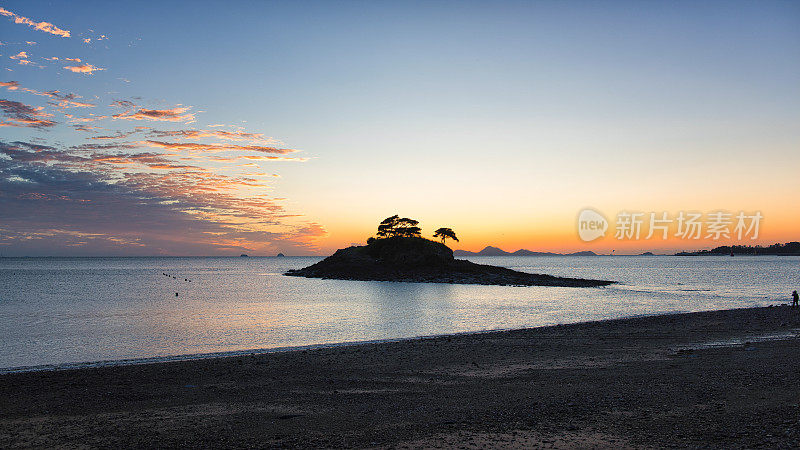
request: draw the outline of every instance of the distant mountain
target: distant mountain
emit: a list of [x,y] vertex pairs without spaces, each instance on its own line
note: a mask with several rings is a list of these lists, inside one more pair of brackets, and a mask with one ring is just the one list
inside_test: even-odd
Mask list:
[[723,246],[717,247],[711,250],[703,250],[691,252],[682,252],[676,253],[676,256],[691,256],[714,255],[800,255],[800,242],[790,242],[785,244],[774,244],[767,247],[757,246],[744,246],[740,245],[730,246]]
[[565,254],[562,256],[598,256],[597,254],[592,251],[580,251],[578,252],[577,252]]
[[515,256],[558,256],[558,253],[546,252],[538,252],[525,249],[521,249],[509,254]]
[[505,256],[511,254],[499,248],[491,246],[487,246],[477,254],[483,256]]
[[583,251],[572,253],[564,254],[548,252],[538,252],[525,249],[521,249],[514,252],[507,252],[499,248],[491,246],[487,246],[482,250],[478,252],[474,252],[463,250],[454,250],[453,252],[454,256],[597,256],[597,254],[591,251]]

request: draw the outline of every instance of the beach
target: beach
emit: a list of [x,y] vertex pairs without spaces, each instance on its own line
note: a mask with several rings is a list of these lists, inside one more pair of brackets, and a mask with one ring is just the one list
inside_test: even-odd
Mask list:
[[645,317],[508,331],[457,335],[266,354],[136,365],[18,373],[0,375],[0,447],[198,447],[403,448],[456,447],[460,448],[575,447],[755,447],[786,448],[800,446],[800,308],[770,307]]

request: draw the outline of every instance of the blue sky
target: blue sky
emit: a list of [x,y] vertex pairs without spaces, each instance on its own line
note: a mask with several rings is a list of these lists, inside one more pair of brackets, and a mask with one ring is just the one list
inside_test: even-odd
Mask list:
[[[173,244],[147,241],[153,230],[141,229],[138,248],[100,243],[102,236],[62,250],[66,253],[235,253],[240,251],[324,253],[340,245],[363,240],[381,218],[399,212],[435,226],[447,224],[462,232],[464,246],[474,248],[488,244],[577,249],[571,222],[578,209],[589,204],[611,211],[622,209],[764,209],[770,212],[774,240],[789,237],[799,216],[789,206],[800,192],[793,179],[800,168],[800,131],[800,5],[796,2],[147,2],[8,2],[0,5],[15,14],[70,30],[71,38],[57,37],[1,17],[0,40],[6,79],[31,89],[73,92],[98,104],[97,112],[119,98],[156,110],[191,105],[195,123],[157,123],[163,129],[205,129],[214,124],[272,137],[307,162],[259,162],[259,172],[281,175],[264,188],[282,209],[268,222],[281,230],[219,246],[210,242],[188,245],[182,236],[165,237]],[[88,134],[60,124],[47,130],[5,127],[3,141],[47,143],[59,149],[84,143]],[[21,65],[8,57],[23,49],[34,58],[49,56],[77,58],[103,69],[90,75],[65,71],[60,64]],[[39,237],[35,247],[22,241],[7,238],[6,253],[51,251],[54,238]],[[33,99],[9,90],[3,98],[34,105]],[[201,168],[218,170],[221,162],[195,161]],[[66,232],[81,231],[77,219]],[[114,119],[106,131],[124,126]],[[126,239],[134,239],[136,231],[125,230]],[[112,223],[107,236],[116,236]]]

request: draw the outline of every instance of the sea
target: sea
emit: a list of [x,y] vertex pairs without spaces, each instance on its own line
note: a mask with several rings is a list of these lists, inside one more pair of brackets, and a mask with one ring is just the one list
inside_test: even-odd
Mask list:
[[598,288],[526,287],[309,279],[282,275],[286,270],[301,268],[321,260],[317,257],[166,257],[88,258],[0,258],[0,373],[160,361],[267,352],[429,336],[512,329],[637,316],[786,304],[793,289],[800,289],[800,257],[790,256],[629,256],[551,257],[467,257],[473,262],[503,266],[525,272],[618,281],[614,285]]

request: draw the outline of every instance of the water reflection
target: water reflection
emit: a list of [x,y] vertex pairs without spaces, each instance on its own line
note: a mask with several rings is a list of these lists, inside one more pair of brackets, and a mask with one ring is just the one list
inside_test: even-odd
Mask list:
[[476,262],[490,263],[538,273],[620,280],[622,285],[594,289],[490,286],[321,280],[281,276],[284,271],[314,263],[314,258],[6,258],[0,259],[0,367],[268,348],[522,327],[674,311],[693,311],[785,302],[800,276],[800,257],[696,258],[646,257],[637,258],[475,258]]

